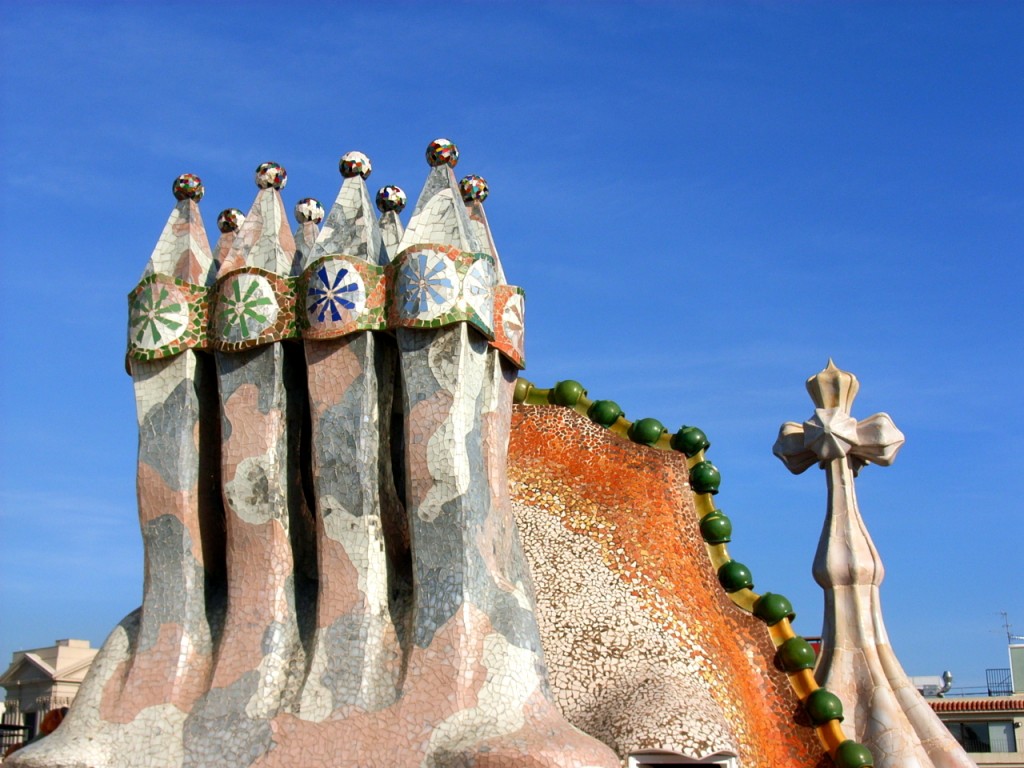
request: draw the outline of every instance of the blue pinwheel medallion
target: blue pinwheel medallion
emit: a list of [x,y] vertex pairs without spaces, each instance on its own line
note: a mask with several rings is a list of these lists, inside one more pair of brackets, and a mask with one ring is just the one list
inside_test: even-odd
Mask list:
[[396,290],[396,295],[401,315],[405,318],[419,320],[430,320],[443,314],[454,305],[459,295],[460,279],[454,264],[447,256],[439,252],[425,250],[409,254],[399,269]]
[[343,259],[330,259],[322,263],[309,275],[306,296],[306,305],[307,317],[310,327],[320,328],[349,323],[365,309],[367,294],[364,282],[354,265]]

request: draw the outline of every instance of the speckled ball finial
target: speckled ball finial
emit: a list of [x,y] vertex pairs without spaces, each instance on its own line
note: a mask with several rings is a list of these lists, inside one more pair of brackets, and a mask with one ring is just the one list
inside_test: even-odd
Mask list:
[[294,215],[297,222],[301,224],[312,221],[318,224],[323,220],[325,213],[324,208],[320,202],[313,198],[305,198],[297,202],[294,209]]
[[175,198],[179,201],[189,199],[199,202],[204,195],[205,190],[201,180],[197,175],[185,173],[176,178],[172,186],[172,190]]
[[437,138],[428,145],[426,152],[426,156],[428,164],[433,167],[438,167],[446,164],[453,168],[457,165],[459,154],[457,146],[450,140],[443,138]]
[[259,165],[256,171],[255,176],[256,184],[260,189],[273,188],[279,190],[283,189],[286,185],[287,181],[287,173],[283,166],[272,162],[267,162]]
[[223,233],[235,232],[239,230],[244,222],[245,217],[242,211],[236,208],[229,208],[224,210],[218,215],[217,222],[218,229]]
[[365,180],[372,173],[372,165],[368,156],[361,152],[355,151],[350,151],[343,155],[339,161],[339,171],[344,178],[351,178],[359,176]]
[[460,180],[459,185],[461,195],[465,203],[477,201],[482,203],[488,197],[489,189],[487,182],[484,178],[476,175],[468,175]]
[[400,187],[392,185],[380,187],[376,195],[376,206],[381,213],[392,212],[396,213],[401,213],[407,205],[407,195]]

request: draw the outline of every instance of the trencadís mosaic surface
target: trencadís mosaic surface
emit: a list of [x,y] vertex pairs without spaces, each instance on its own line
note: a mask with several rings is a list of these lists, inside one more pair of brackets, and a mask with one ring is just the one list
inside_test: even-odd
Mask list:
[[281,195],[289,177],[281,164],[264,163],[256,170],[257,196],[247,215],[229,208],[218,216],[219,241],[211,249],[198,211],[203,183],[190,174],[175,181],[173,211],[129,303],[128,366],[133,378],[139,427],[138,504],[146,573],[142,606],[114,628],[64,724],[52,736],[17,753],[10,764],[24,768],[269,768],[273,766],[614,768],[636,753],[663,751],[691,757],[735,756],[743,767],[870,766],[870,753],[844,736],[831,694],[815,684],[786,599],[753,593],[748,572],[725,551],[731,526],[713,502],[719,471],[703,457],[708,440],[692,427],[670,436],[653,418],[627,422],[613,401],[591,401],[574,381],[540,391],[517,376],[525,361],[525,293],[509,283],[482,206],[490,188],[481,176],[454,177],[459,151],[441,138],[427,148],[428,176],[405,228],[400,219],[407,197],[399,187],[385,186],[370,200],[371,159],[355,151],[341,157],[342,186],[329,210],[310,197],[298,202],[293,233]]

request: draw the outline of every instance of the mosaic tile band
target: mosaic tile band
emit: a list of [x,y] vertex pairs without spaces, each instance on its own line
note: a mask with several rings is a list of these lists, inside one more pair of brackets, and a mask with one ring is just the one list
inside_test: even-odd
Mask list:
[[303,337],[311,339],[325,339],[338,337],[360,330],[386,330],[386,307],[387,289],[384,268],[359,259],[329,256],[314,262],[299,281],[297,294],[305,298],[305,309],[300,315]]
[[389,326],[397,328],[436,328],[467,321],[490,340],[493,336],[495,278],[493,257],[486,254],[464,252],[457,248],[435,244],[422,244],[399,253],[390,268],[391,298],[389,316]]
[[263,269],[248,267],[233,271],[218,280],[214,308],[212,315],[213,345],[218,351],[227,352],[238,351],[298,336],[295,314],[296,294],[295,281]]
[[151,360],[171,357],[189,349],[204,349],[210,346],[207,330],[209,311],[209,289],[163,275],[150,275],[142,280],[128,298],[129,308],[128,355],[135,360]]
[[[296,336],[300,332],[309,338],[330,338],[359,330],[381,330],[399,327],[429,328],[467,321],[487,336],[517,368],[524,368],[524,290],[515,286],[494,286],[493,259],[485,254],[465,254],[449,248],[439,250],[428,247],[399,257],[389,272],[361,260],[334,256],[317,259],[297,281],[255,268],[238,269],[221,277],[213,294],[213,312],[208,289],[156,274],[146,277],[130,295],[129,355],[140,360],[165,358],[190,348],[205,348],[211,344],[221,351],[236,351]],[[390,285],[396,286],[390,293],[390,311],[386,305]],[[301,296],[306,307],[296,311]]]

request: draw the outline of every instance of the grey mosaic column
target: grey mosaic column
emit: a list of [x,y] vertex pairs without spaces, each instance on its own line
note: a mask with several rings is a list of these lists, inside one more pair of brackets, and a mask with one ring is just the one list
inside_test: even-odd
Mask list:
[[402,702],[411,714],[421,696],[434,724],[429,736],[427,765],[514,766],[527,760],[536,765],[619,765],[618,758],[605,746],[570,727],[549,699],[531,591],[508,501],[504,473],[496,470],[505,463],[509,413],[514,375],[495,367],[498,353],[492,353],[496,275],[494,255],[481,251],[452,172],[459,153],[451,141],[437,140],[427,149],[431,170],[406,231],[396,260],[392,322],[396,326],[403,385],[405,420],[406,503],[411,534],[414,584],[412,647]]
[[308,672],[301,695],[300,717],[318,722],[347,707],[373,712],[395,701],[402,660],[390,599],[396,569],[389,558],[386,532],[388,519],[398,519],[401,513],[391,475],[389,431],[395,357],[393,341],[378,335],[385,327],[384,267],[389,261],[364,180],[371,172],[370,160],[360,152],[344,154],[339,164],[344,182],[306,261],[300,290],[312,431],[311,448],[317,529],[319,586],[315,632]]

